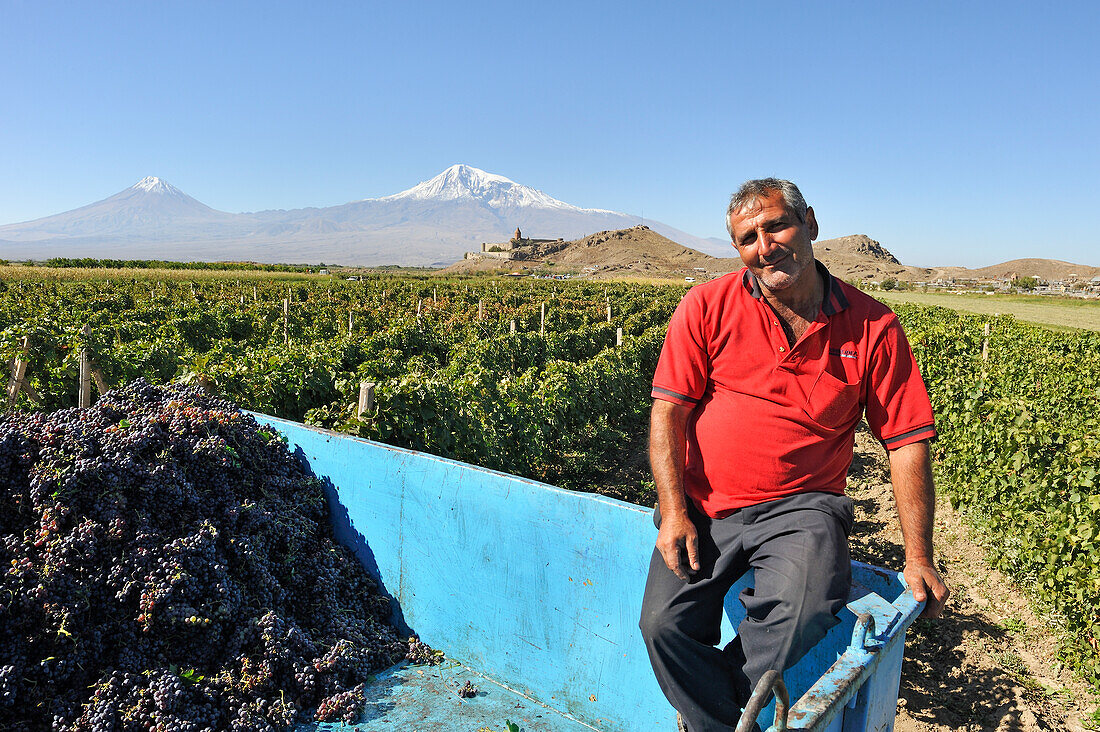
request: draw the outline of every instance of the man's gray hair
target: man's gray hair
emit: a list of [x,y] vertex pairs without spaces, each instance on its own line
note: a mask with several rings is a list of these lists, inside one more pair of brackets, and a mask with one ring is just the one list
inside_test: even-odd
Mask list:
[[746,181],[731,197],[726,216],[726,227],[732,239],[733,235],[731,220],[732,215],[754,204],[757,200],[775,192],[781,193],[787,208],[797,215],[801,223],[805,223],[808,206],[801,192],[795,184],[787,180],[770,177]]

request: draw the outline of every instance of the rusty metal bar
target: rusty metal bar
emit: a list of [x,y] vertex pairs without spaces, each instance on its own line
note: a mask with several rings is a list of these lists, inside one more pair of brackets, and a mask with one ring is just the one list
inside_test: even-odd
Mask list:
[[744,710],[735,732],[751,732],[758,716],[765,708],[773,695],[776,699],[775,716],[774,723],[769,732],[786,732],[788,711],[790,707],[789,695],[780,672],[775,670],[769,670],[760,679]]
[[788,720],[793,729],[811,732],[821,732],[841,709],[858,694],[863,685],[873,674],[878,664],[879,656],[878,652],[885,644],[875,637],[875,624],[873,614],[865,612],[858,615],[853,630],[851,643],[841,656],[818,682],[811,687],[790,712]]
[[883,642],[874,637],[876,634],[874,616],[868,612],[864,612],[859,615],[853,629],[853,636],[849,647],[854,649],[865,650],[877,650],[883,646]]

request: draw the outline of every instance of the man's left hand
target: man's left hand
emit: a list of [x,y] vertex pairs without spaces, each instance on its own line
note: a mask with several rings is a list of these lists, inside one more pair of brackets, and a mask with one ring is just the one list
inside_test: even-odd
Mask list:
[[930,560],[929,562],[907,562],[903,574],[906,581],[917,602],[927,601],[921,617],[928,618],[939,618],[951,592]]

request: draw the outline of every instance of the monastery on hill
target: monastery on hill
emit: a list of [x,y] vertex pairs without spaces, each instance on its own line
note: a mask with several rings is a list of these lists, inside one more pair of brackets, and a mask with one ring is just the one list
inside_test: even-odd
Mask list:
[[510,241],[502,243],[481,243],[481,252],[467,252],[463,255],[465,260],[487,258],[505,260],[518,259],[519,248],[537,244],[564,240],[562,239],[532,239],[523,237],[520,228],[517,227]]

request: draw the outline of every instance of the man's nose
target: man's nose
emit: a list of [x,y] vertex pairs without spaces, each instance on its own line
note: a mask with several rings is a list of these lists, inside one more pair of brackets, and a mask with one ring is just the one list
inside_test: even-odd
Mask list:
[[768,231],[762,231],[758,233],[758,247],[760,255],[767,258],[767,256],[776,251],[779,247],[775,240]]

